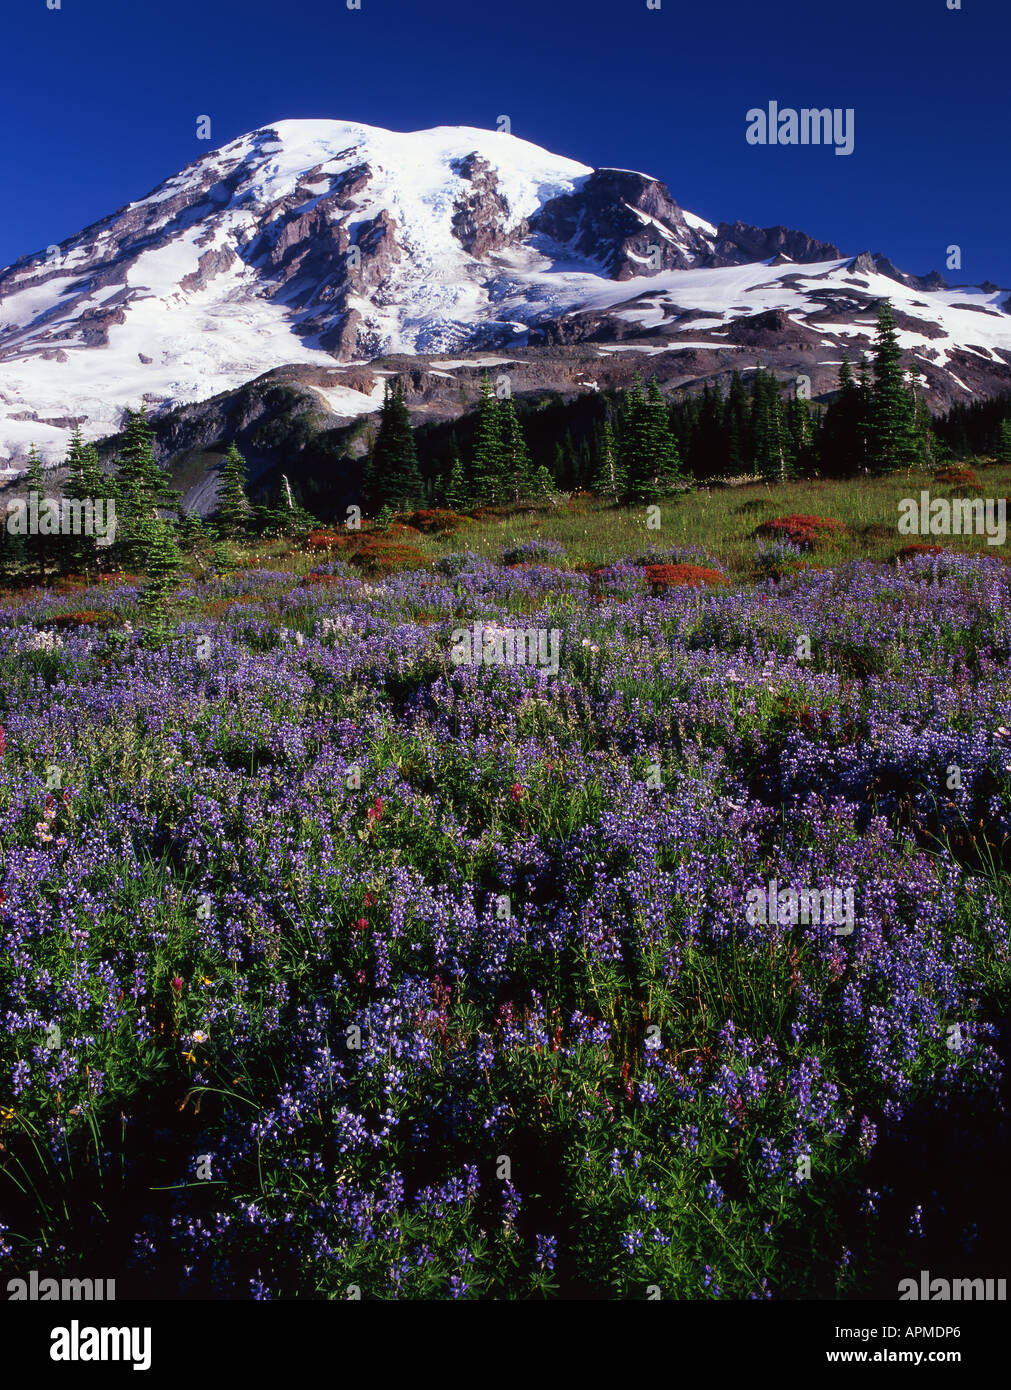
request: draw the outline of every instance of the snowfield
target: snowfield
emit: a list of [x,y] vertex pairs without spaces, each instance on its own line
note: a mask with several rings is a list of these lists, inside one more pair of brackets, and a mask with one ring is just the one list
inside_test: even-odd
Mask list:
[[[237,388],[265,371],[288,364],[334,366],[316,331],[322,288],[272,279],[249,248],[277,235],[285,217],[321,211],[334,217],[327,195],[340,177],[367,165],[365,185],[340,203],[352,243],[363,226],[384,213],[393,221],[397,251],[381,283],[350,294],[345,307],[358,310],[372,357],[388,353],[451,354],[437,369],[508,362],[509,357],[462,358],[477,329],[492,330],[506,347],[524,345],[536,324],[574,311],[615,312],[643,333],[671,335],[670,351],[688,347],[715,348],[736,317],[779,309],[834,350],[870,328],[867,306],[829,324],[804,321],[824,307],[817,294],[853,292],[851,260],[670,270],[618,282],[572,245],[547,245],[544,237],[524,239],[524,224],[552,198],[579,191],[594,170],[509,134],[465,126],[404,133],[343,121],[287,120],[237,139],[196,161],[143,198],[64,244],[59,257],[26,259],[0,273],[0,459],[20,466],[33,442],[47,461],[60,460],[75,422],[89,440],[117,431],[125,409],[147,404],[152,413]],[[969,348],[996,364],[1011,350],[1011,319],[999,306],[1004,291],[911,289],[883,275],[860,272],[864,295],[891,297],[896,310],[925,324],[923,334],[903,327],[901,344],[942,367],[952,352]],[[516,238],[479,257],[465,249],[453,221],[476,186],[460,173],[459,162],[474,152],[490,165],[506,207],[502,229]],[[337,415],[374,411],[376,397],[336,387],[319,393]],[[678,342],[676,318],[688,307],[708,314],[689,323],[691,341]],[[672,243],[678,239],[663,223],[631,207],[639,221]],[[714,224],[685,212],[687,226],[708,239],[716,236]],[[200,263],[217,252],[210,270]]]

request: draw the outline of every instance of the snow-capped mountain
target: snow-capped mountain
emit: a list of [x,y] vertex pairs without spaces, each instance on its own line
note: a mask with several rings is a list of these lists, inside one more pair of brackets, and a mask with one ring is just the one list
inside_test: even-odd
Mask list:
[[[843,256],[837,247],[784,228],[761,229],[738,222],[714,225],[682,209],[660,181],[635,171],[590,168],[502,132],[455,126],[403,134],[341,121],[299,120],[259,129],[195,161],[149,194],[48,251],[24,258],[0,272],[0,458],[20,462],[33,441],[47,458],[59,459],[75,423],[92,439],[117,430],[125,407],[147,402],[153,413],[229,391],[280,365],[320,370],[394,354],[423,355],[430,369],[452,377],[455,361],[431,360],[468,352],[593,343],[601,361],[614,352],[683,353],[683,378],[736,365],[734,354],[808,371],[817,389],[830,389],[843,349],[855,358],[868,345],[878,300],[891,297],[911,366],[922,373],[936,402],[1011,385],[1011,320],[997,286],[951,290],[939,276],[905,276],[881,256]],[[324,389],[328,408],[340,419],[378,408],[382,379],[355,390],[336,373]]]

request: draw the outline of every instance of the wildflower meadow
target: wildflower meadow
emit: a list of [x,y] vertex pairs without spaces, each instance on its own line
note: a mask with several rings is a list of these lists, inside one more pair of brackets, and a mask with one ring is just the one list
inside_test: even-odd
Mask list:
[[766,524],[747,580],[698,547],[580,564],[561,541],[516,541],[478,555],[461,531],[386,573],[366,573],[340,552],[182,576],[167,624],[148,622],[141,587],[128,573],[6,593],[0,609],[0,1259],[5,1271],[116,1276],[119,1298],[777,1300],[887,1297],[920,1269],[1004,1275],[1008,1095],[1011,571],[999,556],[923,546],[898,562],[849,556],[823,568],[802,562],[815,517]]

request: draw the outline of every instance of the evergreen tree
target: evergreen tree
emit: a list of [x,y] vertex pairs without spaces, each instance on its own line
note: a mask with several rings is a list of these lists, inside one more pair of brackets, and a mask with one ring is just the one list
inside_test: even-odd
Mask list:
[[195,511],[186,512],[180,507],[177,514],[175,529],[175,536],[183,561],[194,562],[205,572],[210,568],[214,539],[209,529]]
[[[727,435],[724,424],[725,404],[718,379],[712,386],[706,381],[696,407],[697,422],[690,438],[686,438],[683,425],[678,425],[678,435],[686,458],[690,463],[692,473],[697,477],[721,477],[727,473]],[[685,412],[682,405],[679,415],[682,420]]]
[[[50,564],[55,560],[56,552],[52,536],[42,534],[41,527],[36,533],[27,535],[25,543],[25,555],[30,567],[35,571],[41,583],[45,584]],[[30,511],[35,510],[40,520],[46,493],[42,463],[36,447],[33,443],[30,448],[25,480]],[[35,509],[31,509],[31,500],[34,493],[36,500]]]
[[654,482],[660,494],[668,493],[682,477],[681,463],[676,440],[671,429],[667,405],[655,377],[652,377],[646,397],[646,415],[650,449],[653,458]]
[[505,444],[502,410],[487,373],[484,374],[478,408],[478,419],[471,474],[476,500],[480,503],[496,503],[504,500],[506,467]]
[[[99,505],[103,506],[106,523],[111,520],[109,503],[111,490],[107,485],[106,476],[102,471],[97,451],[94,446],[84,444],[80,429],[76,427],[71,439],[65,464],[68,474],[65,497],[74,503],[80,504],[82,511],[90,504],[93,516]],[[67,538],[64,543],[66,552],[65,567],[89,576],[98,571],[102,550],[94,535],[85,534],[82,526],[81,533]]]
[[221,466],[218,477],[217,505],[212,517],[215,528],[222,538],[234,539],[242,535],[248,530],[251,516],[251,509],[245,490],[246,462],[233,441]]
[[915,379],[910,389],[913,417],[913,435],[914,443],[913,460],[918,462],[921,469],[932,471],[938,462],[932,428],[932,417],[926,400],[917,389],[917,384]]
[[766,482],[784,482],[793,476],[793,462],[779,384],[773,373],[758,367],[752,383],[752,423],[754,446],[754,468]]
[[147,581],[139,595],[139,606],[148,640],[154,642],[161,640],[166,629],[168,614],[168,602],[181,577],[182,557],[171,525],[157,515],[139,517],[135,523],[136,542],[144,547],[144,565]]
[[661,496],[663,489],[658,480],[658,466],[657,449],[659,441],[655,408],[643,392],[641,379],[637,371],[631,387],[625,394],[619,419],[619,467],[624,483],[623,500],[653,502]]
[[171,486],[169,475],[155,460],[153,448],[154,435],[146,414],[146,407],[136,411],[128,410],[123,444],[117,454],[116,482],[128,507],[134,515],[157,508],[174,509],[179,502],[179,494]]
[[838,390],[826,409],[819,440],[819,454],[823,472],[829,477],[845,477],[855,473],[864,465],[863,446],[863,426],[865,403],[861,389],[854,377],[848,357],[844,354],[840,367]]
[[143,570],[146,562],[146,543],[151,534],[145,523],[149,520],[157,519],[159,508],[176,508],[180,495],[171,487],[168,475],[155,461],[153,449],[153,432],[143,407],[140,411],[128,411],[124,443],[118,452],[112,489],[117,511],[117,538],[115,551],[121,563],[132,569]]
[[377,435],[371,452],[369,474],[369,505],[377,510],[387,507],[395,511],[409,511],[424,503],[424,486],[419,468],[413,433],[406,404],[403,385],[399,377],[387,382]]
[[554,480],[546,466],[541,465],[537,470],[534,476],[533,483],[534,496],[539,500],[549,502],[553,507],[557,501],[557,494]]
[[455,512],[462,512],[470,505],[471,501],[465,477],[462,463],[458,453],[454,453],[451,458],[449,470],[443,484],[443,502],[446,507]]
[[813,452],[814,425],[809,404],[806,398],[795,393],[786,405],[786,431],[788,443],[788,452],[794,475],[807,473],[813,470]]
[[1005,419],[1000,423],[998,435],[997,458],[1003,464],[1011,464],[1011,420]]
[[736,476],[751,468],[753,455],[749,396],[739,370],[735,369],[732,375],[724,413],[724,424],[726,435],[726,465],[729,476]]
[[266,533],[279,537],[300,538],[318,524],[317,518],[295,499],[288,477],[282,474],[282,484],[273,504],[263,509],[264,529]]
[[532,464],[522,428],[511,396],[507,396],[500,406],[500,415],[502,430],[503,488],[507,496],[514,501],[529,495],[533,484]]
[[618,451],[610,421],[605,420],[601,440],[598,467],[593,482],[593,490],[596,494],[616,503],[624,494],[625,480],[622,474]]
[[880,472],[890,472],[910,465],[915,461],[917,446],[913,403],[905,383],[901,351],[890,301],[886,299],[880,308],[875,338],[873,369],[874,378],[870,401],[869,430],[870,460],[873,467]]

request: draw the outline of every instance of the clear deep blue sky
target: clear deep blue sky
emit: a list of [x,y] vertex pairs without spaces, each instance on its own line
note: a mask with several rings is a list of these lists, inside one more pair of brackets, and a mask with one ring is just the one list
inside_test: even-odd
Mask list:
[[[637,168],[663,179],[681,205],[709,219],[787,224],[853,252],[878,249],[914,273],[937,267],[954,282],[1011,281],[1008,166],[1011,11],[1008,0],[962,0],[963,10],[951,12],[943,0],[853,0],[849,3],[663,0],[657,12],[641,0],[362,0],[361,11],[348,11],[342,0],[69,0],[52,12],[43,0],[5,0],[2,103],[7,155],[1,185],[0,265],[56,242],[132,200],[210,148],[195,137],[197,116],[212,116],[212,146],[284,117],[332,117],[406,130],[451,123],[491,127],[507,113],[515,134],[588,164]],[[745,143],[745,112],[774,98],[781,106],[854,108],[856,151],[845,158],[826,148],[761,148]],[[962,246],[963,271],[945,271],[945,247]]]

